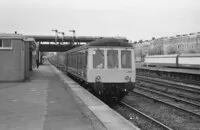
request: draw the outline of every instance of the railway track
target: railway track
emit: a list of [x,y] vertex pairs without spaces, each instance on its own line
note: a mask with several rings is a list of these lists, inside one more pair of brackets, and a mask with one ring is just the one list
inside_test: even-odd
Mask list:
[[59,69],[63,71],[64,71],[64,67],[65,68],[63,64],[52,60],[48,60],[50,63]]
[[143,76],[148,77],[157,78],[165,80],[168,80],[176,82],[180,82],[188,84],[197,85],[199,86],[200,85],[200,81],[194,80],[189,80],[185,79],[183,80],[179,79],[167,78],[163,77],[153,76],[152,75],[150,76],[142,74],[138,74],[137,72],[137,76]]
[[166,93],[170,93],[180,97],[187,98],[193,100],[199,101],[200,99],[200,86],[188,85],[190,84],[184,84],[179,82],[175,82],[166,80],[162,80],[162,79],[148,77],[140,76],[137,75],[137,79],[136,80],[143,83],[153,84],[155,86],[150,88],[155,89],[156,89],[160,91],[164,91]]
[[[133,90],[133,94],[129,94],[130,97],[126,97],[125,100],[126,103],[122,102],[122,104],[134,108],[133,112],[139,110],[137,113],[141,112],[145,119],[149,117],[156,120],[157,121],[162,124],[163,120],[158,118],[166,117],[165,116],[167,115],[162,116],[162,111],[158,117],[156,110],[152,110],[155,112],[151,112],[151,110],[155,108],[158,104],[167,108],[169,112],[169,116],[174,116],[174,114],[171,115],[170,109],[172,111],[176,111],[175,114],[176,116],[177,114],[177,118],[183,120],[187,120],[188,125],[182,126],[179,127],[179,124],[176,124],[177,120],[175,119],[173,123],[169,123],[164,121],[164,125],[165,123],[169,129],[182,129],[191,130],[189,129],[199,130],[200,127],[197,122],[199,122],[200,118],[200,100],[194,100],[187,97],[185,97],[178,95],[172,95],[172,93],[169,93],[165,92],[169,89],[161,89],[163,90],[158,89],[160,87],[174,89],[174,88],[179,90],[182,92],[184,91],[190,93],[192,96],[194,92],[195,94],[200,95],[200,90],[197,86],[189,85],[185,85],[181,83],[175,83],[168,81],[159,80],[150,78],[145,78],[142,76],[136,78],[140,81],[146,82],[146,84],[142,84],[136,85],[135,89]],[[150,100],[149,103],[139,103],[143,101],[145,97],[145,100]],[[137,99],[138,97],[134,100],[132,100],[136,97],[132,95],[137,95],[141,98]],[[150,85],[155,87],[153,87],[147,87],[149,83],[154,85]],[[147,108],[143,108],[144,106],[148,106]],[[162,127],[164,128],[162,129],[168,129],[166,128]],[[133,107],[131,106],[135,106],[135,108]],[[157,88],[155,85],[156,84]],[[174,119],[173,117],[172,120]],[[152,119],[147,119],[150,120]],[[158,125],[161,126],[163,125]],[[185,127],[187,126],[188,128]]]
[[155,101],[158,102],[162,103],[175,108],[180,110],[191,114],[198,117],[199,119],[200,117],[200,106],[199,104],[190,102],[186,100],[180,99],[179,98],[168,95],[162,93],[147,89],[141,88],[138,88],[143,90],[141,91],[136,89],[135,91],[134,89],[134,93],[136,93],[146,97]]
[[122,101],[120,103],[125,106],[132,110],[134,113],[137,113],[144,118],[148,120],[152,123],[156,123],[154,124],[159,125],[157,126],[161,129],[169,130],[173,130],[173,129],[164,124],[157,120],[153,118],[142,112],[130,105],[129,105],[126,103]]
[[[141,127],[141,129],[156,129],[160,130],[166,129],[189,130],[193,129],[194,130],[199,130],[200,126],[199,122],[200,120],[200,109],[199,104],[192,103],[188,103],[187,101],[184,100],[179,103],[181,101],[176,101],[178,100],[175,96],[175,99],[170,95],[163,94],[162,96],[158,96],[158,94],[155,95],[154,91],[152,90],[146,92],[146,89],[141,91],[140,92],[140,87],[136,87],[136,89],[126,97],[125,97],[121,103],[133,111],[133,112],[130,111],[129,113],[133,113],[133,115],[137,115],[139,114],[140,115],[138,120],[144,120],[141,118],[144,118],[147,120],[143,121],[138,121],[141,123],[137,123],[137,120],[135,124],[140,124],[137,126],[143,126],[143,125],[152,123],[157,125],[157,127],[153,126],[153,128],[151,125],[145,128]],[[136,120],[135,116],[133,116],[133,119]],[[165,97],[167,96],[171,97],[169,98]],[[125,111],[123,112],[127,111],[129,110],[123,110]],[[186,102],[189,104],[186,105],[186,103]]]
[[[166,90],[165,92],[155,89],[153,88],[155,87],[147,87],[147,85],[140,85],[139,87],[138,85],[134,91],[135,93],[139,94],[148,98],[150,98],[158,102],[160,102],[171,106],[176,108],[194,115],[200,117],[200,102],[198,101],[188,100],[188,98],[187,97],[183,97],[185,98],[175,95],[177,96],[170,94],[166,93]],[[143,80],[140,76],[140,80],[142,81],[149,82],[154,84],[161,85],[167,87],[174,87],[182,90],[187,91],[194,93],[196,93],[200,94],[200,93],[199,93],[200,89],[196,88],[194,88],[183,86],[181,88],[181,85],[167,84],[160,81],[154,80],[148,78],[148,79],[143,78]]]

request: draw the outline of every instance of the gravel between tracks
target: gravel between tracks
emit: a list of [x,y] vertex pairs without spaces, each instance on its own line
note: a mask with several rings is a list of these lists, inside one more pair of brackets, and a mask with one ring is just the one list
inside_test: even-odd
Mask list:
[[[125,102],[143,112],[156,119],[170,127],[177,130],[200,130],[200,119],[198,119],[186,113],[182,112],[178,110],[162,104],[155,102],[154,101],[138,95],[133,93],[132,93],[128,95],[130,96],[126,96],[124,99]],[[136,119],[135,124],[138,125],[140,128],[143,123],[140,124]],[[138,118],[133,115],[132,114],[133,118],[137,119]],[[141,128],[144,129],[149,129],[152,127],[148,128],[148,126],[145,128]],[[121,111],[120,108],[115,111]],[[142,122],[141,120],[140,122]]]

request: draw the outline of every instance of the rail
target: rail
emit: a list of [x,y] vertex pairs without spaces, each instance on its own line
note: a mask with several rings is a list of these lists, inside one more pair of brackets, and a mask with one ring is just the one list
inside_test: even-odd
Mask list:
[[162,127],[167,130],[173,130],[173,129],[160,122],[153,118],[142,112],[138,110],[132,106],[131,106],[126,103],[122,101],[121,100],[121,104],[122,104],[134,111],[148,119],[152,121]]

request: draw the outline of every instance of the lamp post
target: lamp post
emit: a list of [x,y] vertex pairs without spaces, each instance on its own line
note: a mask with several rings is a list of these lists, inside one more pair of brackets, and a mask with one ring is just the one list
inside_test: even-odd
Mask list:
[[72,41],[73,39],[72,43],[74,44],[75,40],[75,35],[76,37],[75,32],[75,30],[69,30],[69,32],[73,32],[73,36]]
[[57,44],[58,32],[58,30],[54,30],[52,29],[53,32],[55,32],[55,43]]
[[64,37],[65,33],[63,32],[61,32],[62,36],[63,36],[62,39],[63,45],[64,43]]
[[61,34],[62,34],[62,45],[64,42],[64,37],[65,33],[63,32],[57,32]]

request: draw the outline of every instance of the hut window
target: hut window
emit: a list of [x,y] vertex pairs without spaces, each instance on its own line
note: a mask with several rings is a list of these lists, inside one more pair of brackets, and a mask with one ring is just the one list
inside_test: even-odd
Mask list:
[[4,49],[12,48],[11,41],[11,39],[0,39],[0,48],[2,49],[6,48]]

